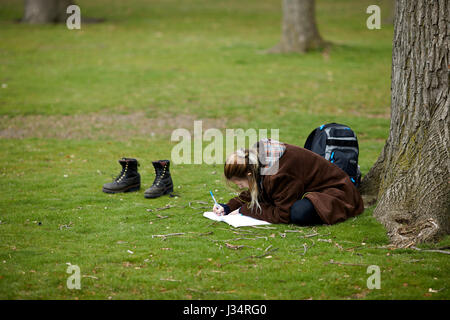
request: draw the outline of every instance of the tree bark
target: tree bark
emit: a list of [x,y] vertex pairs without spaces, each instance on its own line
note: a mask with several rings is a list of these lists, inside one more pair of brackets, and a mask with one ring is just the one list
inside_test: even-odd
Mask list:
[[449,51],[449,0],[398,0],[396,4],[392,61],[391,106],[391,121],[389,137],[379,158],[364,178],[360,190],[363,195],[377,197],[378,202],[373,215],[386,226],[391,241],[398,246],[407,247],[419,242],[437,240],[443,235],[450,233],[450,167],[449,70],[450,66]]
[[315,15],[315,4],[314,0],[283,0],[282,5],[283,18],[282,21],[282,34],[280,43],[268,51],[271,53],[303,53],[311,49],[315,49],[321,47],[325,44],[320,35],[316,24]]
[[25,0],[24,15],[21,22],[33,24],[56,23],[65,22],[68,16],[66,11],[68,6],[75,3],[71,0]]

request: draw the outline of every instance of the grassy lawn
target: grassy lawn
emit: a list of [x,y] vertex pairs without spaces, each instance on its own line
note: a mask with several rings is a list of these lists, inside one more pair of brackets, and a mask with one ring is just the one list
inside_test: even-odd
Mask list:
[[[193,120],[203,120],[206,127],[256,129],[279,129],[280,140],[302,146],[311,130],[325,122],[343,122],[355,130],[360,141],[360,164],[364,175],[377,159],[389,131],[392,26],[384,23],[381,30],[371,31],[366,28],[366,8],[374,1],[348,0],[317,0],[317,17],[320,33],[334,45],[326,52],[318,51],[302,55],[268,55],[263,52],[278,42],[280,34],[280,0],[234,0],[132,0],[78,0],[83,15],[106,18],[106,23],[85,25],[78,31],[69,31],[63,25],[30,26],[13,23],[22,13],[22,2],[10,0],[0,0],[0,169],[2,180],[0,196],[0,299],[449,299],[449,255],[408,249],[390,249],[385,229],[372,217],[373,207],[367,208],[362,215],[334,226],[302,227],[291,225],[271,225],[267,230],[249,227],[237,229],[203,218],[201,213],[213,205],[208,191],[213,189],[218,200],[225,202],[235,193],[224,181],[222,165],[175,164],[171,168],[177,197],[144,198],[143,191],[152,184],[154,177],[151,161],[169,158],[176,143],[169,140],[172,130],[181,127],[193,130]],[[101,192],[101,186],[121,171],[117,160],[123,156],[139,158],[143,189],[136,193],[109,195]],[[79,266],[82,274],[81,290],[69,290],[66,285],[68,263]],[[366,284],[369,265],[378,265],[381,271],[381,289],[368,289]],[[421,249],[450,246],[449,236],[436,244],[423,244]],[[165,238],[151,236],[170,233],[183,233]]]

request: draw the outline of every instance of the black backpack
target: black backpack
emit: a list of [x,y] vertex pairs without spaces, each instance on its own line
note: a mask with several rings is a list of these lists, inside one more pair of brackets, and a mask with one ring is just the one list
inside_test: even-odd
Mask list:
[[360,165],[358,165],[359,147],[357,137],[352,129],[345,125],[334,123],[330,123],[328,124],[322,125],[311,132],[306,141],[304,147],[320,155],[346,172],[355,186],[359,186],[361,179]]

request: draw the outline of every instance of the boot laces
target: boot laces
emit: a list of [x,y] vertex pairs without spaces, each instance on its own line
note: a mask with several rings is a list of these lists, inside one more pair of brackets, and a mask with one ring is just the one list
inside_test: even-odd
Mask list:
[[125,168],[123,168],[121,173],[120,173],[118,177],[117,176],[115,180],[117,183],[121,182],[121,181],[125,176],[127,172],[128,168],[128,163],[127,161]]
[[153,185],[160,186],[158,185],[162,182],[161,181],[165,175],[167,166],[166,164],[163,168],[163,170],[161,174],[157,177],[157,179]]

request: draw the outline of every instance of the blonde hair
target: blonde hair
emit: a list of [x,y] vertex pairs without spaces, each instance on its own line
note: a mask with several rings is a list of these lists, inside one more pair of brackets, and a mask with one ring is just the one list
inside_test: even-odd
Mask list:
[[258,200],[259,192],[258,187],[259,169],[259,165],[257,153],[253,150],[249,149],[240,149],[235,152],[229,155],[226,160],[224,167],[224,172],[225,178],[229,181],[234,178],[241,179],[247,179],[249,187],[249,191],[251,196],[251,201],[249,205],[250,209],[257,208],[255,212],[261,211],[261,207]]

